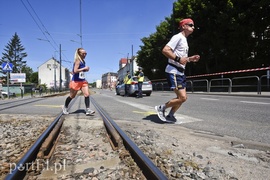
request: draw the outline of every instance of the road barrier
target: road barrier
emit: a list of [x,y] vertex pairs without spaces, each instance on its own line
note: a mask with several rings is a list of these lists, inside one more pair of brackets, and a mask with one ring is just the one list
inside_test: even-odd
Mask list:
[[[265,91],[269,91],[270,93],[270,87],[269,83],[270,79],[269,71],[270,67],[266,67],[264,68],[259,68],[243,70],[224,72],[209,74],[191,76],[187,76],[187,91],[196,92],[228,92],[228,93],[241,91],[250,92],[257,92],[257,94],[261,94],[263,87]],[[153,90],[154,91],[163,91],[170,90],[170,87],[169,87],[166,79],[160,79],[158,80],[152,80]],[[227,74],[240,73],[260,71],[262,71],[263,70],[267,70],[267,75],[257,76],[258,75],[250,76],[244,76],[229,78],[224,78],[223,75]],[[215,76],[217,75],[221,75],[221,78],[217,78],[211,79],[210,76]],[[192,79],[195,78],[206,77],[209,76],[209,79]]]

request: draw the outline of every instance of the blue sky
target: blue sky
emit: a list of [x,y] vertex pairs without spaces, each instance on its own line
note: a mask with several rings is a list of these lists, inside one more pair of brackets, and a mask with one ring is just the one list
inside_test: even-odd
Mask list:
[[[148,36],[156,31],[156,27],[167,17],[171,15],[173,0],[81,0],[82,5],[80,10],[80,0],[1,0],[0,5],[1,9],[0,14],[0,44],[1,56],[5,47],[16,31],[28,55],[24,60],[35,72],[39,66],[53,56],[59,59],[59,46],[61,43],[62,51],[63,66],[71,70],[75,50],[80,46],[80,32],[82,29],[82,43],[88,54],[86,58],[87,65],[90,66],[90,70],[87,74],[87,78],[90,83],[101,78],[101,75],[107,72],[117,72],[120,58],[129,56],[131,58],[133,46],[133,54],[134,56],[142,44],[141,39]],[[80,24],[80,11],[82,16]],[[51,42],[45,41],[46,39]]]

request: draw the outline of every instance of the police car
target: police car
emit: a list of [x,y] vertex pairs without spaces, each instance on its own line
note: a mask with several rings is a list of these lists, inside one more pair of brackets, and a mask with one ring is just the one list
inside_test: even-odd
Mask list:
[[[144,81],[142,87],[142,93],[146,95],[146,96],[150,96],[152,92],[152,83],[148,78],[147,76],[144,76]],[[138,80],[137,76],[133,76],[131,79],[131,83],[128,93],[130,96],[134,96],[137,95],[138,91]],[[123,95],[121,96],[125,95],[125,86],[123,83],[119,85],[117,85],[116,90],[116,94],[119,95]]]

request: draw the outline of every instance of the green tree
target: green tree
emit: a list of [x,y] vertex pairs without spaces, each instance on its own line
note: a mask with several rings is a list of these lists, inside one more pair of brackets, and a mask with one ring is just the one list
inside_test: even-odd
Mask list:
[[21,72],[26,74],[26,83],[32,83],[31,80],[31,76],[33,73],[33,72],[32,68],[31,68],[27,66],[23,66]]
[[[26,67],[26,61],[23,61],[24,58],[27,57],[27,53],[23,51],[26,49],[22,46],[21,41],[16,32],[14,35],[5,47],[4,51],[2,54],[1,64],[5,62],[8,62],[13,64],[13,68],[12,72],[15,73],[20,72],[25,65]],[[2,70],[1,68],[1,72],[3,72]]]
[[39,84],[38,76],[38,72],[35,72],[31,74],[30,77],[29,82],[36,84]]
[[142,49],[138,52],[137,60],[138,66],[143,67],[145,75],[149,77],[151,79],[155,79],[164,78],[164,70],[167,63],[167,58],[161,53],[162,49],[169,39],[169,35],[173,34],[170,30],[170,23],[167,22],[169,21],[163,21],[160,25],[156,27],[157,31],[156,33],[151,34],[148,38],[146,37],[141,39],[144,45],[139,47]]
[[200,54],[202,59],[196,64],[192,64],[187,68],[192,68],[192,74],[219,72],[259,67],[268,62],[269,54],[269,40],[266,36],[269,31],[270,20],[267,16],[267,12],[270,7],[270,3],[265,0],[251,1],[253,0],[233,0],[209,1],[205,0],[197,1],[192,4],[186,0],[179,3],[179,7],[178,16],[182,17],[185,15],[180,13],[189,7],[193,9],[187,12],[193,18],[198,29],[192,34],[189,40],[190,50],[190,54],[196,53]]
[[[270,5],[269,1],[263,0],[254,1],[250,0],[222,0],[218,1],[198,0],[179,0],[174,3],[172,13],[170,17],[166,17],[164,21],[157,27],[157,31],[149,36],[142,38],[143,44],[138,52],[137,63],[143,68],[146,75],[153,79],[164,77],[164,69],[167,63],[167,59],[162,54],[162,49],[173,35],[179,32],[178,28],[178,24],[181,19],[188,18],[192,18],[195,22],[196,30],[188,37],[189,47],[190,47],[189,54],[201,54],[201,60],[197,63],[191,63],[187,65],[186,70],[187,75],[201,74],[218,72],[242,69],[260,67],[264,65],[269,67],[270,41],[270,19],[269,17]],[[158,73],[152,73],[150,69],[155,69],[161,71]]]

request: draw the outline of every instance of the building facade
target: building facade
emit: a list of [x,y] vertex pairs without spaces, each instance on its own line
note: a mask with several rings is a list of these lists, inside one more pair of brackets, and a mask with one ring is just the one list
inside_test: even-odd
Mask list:
[[138,70],[138,66],[136,62],[136,57],[131,58],[133,59],[129,59],[125,61],[121,60],[124,58],[120,59],[119,64],[118,76],[118,80],[121,82],[123,82],[125,75],[126,77],[126,72],[129,71],[130,71],[130,75],[133,76],[134,76],[134,75]]
[[104,89],[111,88],[115,88],[117,83],[117,73],[111,72],[109,72],[102,75],[102,88]]
[[101,80],[96,80],[96,88],[99,88],[99,90],[102,86],[102,84]]
[[[48,89],[52,89],[59,90],[60,87],[63,88],[68,88],[68,86],[70,79],[71,79],[70,74],[68,69],[62,66],[60,68],[60,64],[56,59],[52,58],[51,58],[44,63],[38,67],[38,74],[39,84],[46,84],[46,85]],[[60,75],[62,80],[60,85]]]

